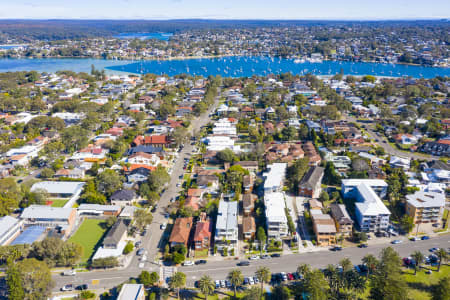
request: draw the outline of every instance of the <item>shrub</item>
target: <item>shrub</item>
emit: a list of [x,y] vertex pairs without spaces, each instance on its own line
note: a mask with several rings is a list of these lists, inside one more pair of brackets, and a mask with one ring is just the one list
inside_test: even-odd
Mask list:
[[127,255],[128,254],[132,252],[134,248],[134,246],[132,242],[128,242],[125,247],[123,251],[123,254]]

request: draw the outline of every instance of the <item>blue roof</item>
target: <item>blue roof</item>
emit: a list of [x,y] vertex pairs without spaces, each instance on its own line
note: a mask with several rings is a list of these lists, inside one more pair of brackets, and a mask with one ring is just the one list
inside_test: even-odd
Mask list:
[[25,229],[11,244],[12,245],[25,244],[31,244],[34,242],[44,233],[46,229],[45,227],[37,226],[32,226]]

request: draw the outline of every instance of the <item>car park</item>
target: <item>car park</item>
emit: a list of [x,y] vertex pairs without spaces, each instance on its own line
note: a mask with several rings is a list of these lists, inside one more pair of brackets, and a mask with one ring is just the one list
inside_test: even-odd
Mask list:
[[194,262],[192,261],[185,261],[183,264],[183,266],[193,266],[194,264]]

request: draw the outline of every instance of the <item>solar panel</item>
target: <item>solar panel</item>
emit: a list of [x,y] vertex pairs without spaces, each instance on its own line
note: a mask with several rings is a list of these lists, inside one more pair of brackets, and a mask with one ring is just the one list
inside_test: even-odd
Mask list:
[[12,245],[25,244],[31,244],[35,241],[44,233],[46,229],[45,227],[37,226],[32,226],[26,228],[11,244]]

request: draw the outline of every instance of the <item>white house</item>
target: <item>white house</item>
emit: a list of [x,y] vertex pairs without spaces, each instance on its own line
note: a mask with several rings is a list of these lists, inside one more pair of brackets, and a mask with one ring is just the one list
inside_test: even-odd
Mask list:
[[279,192],[269,193],[265,193],[264,198],[266,222],[268,238],[272,238],[279,239],[283,237],[288,235],[288,229],[287,218],[285,212],[286,207],[284,193]]
[[223,242],[228,240],[231,246],[237,246],[238,240],[238,201],[229,202],[222,200],[219,203],[219,205],[216,223],[215,239],[215,243],[220,250],[229,243]]
[[227,136],[210,136],[206,138],[205,137],[204,141],[207,145],[207,150],[212,151],[221,151],[227,149],[229,149],[235,152],[240,152],[241,150],[240,146],[236,146],[234,145],[234,141],[231,137]]
[[23,223],[23,222],[13,217],[9,216],[5,216],[0,218],[0,246],[4,246],[9,244],[11,242],[20,234]]
[[265,178],[264,187],[264,191],[265,193],[276,192],[280,192],[282,189],[286,171],[287,165],[286,163],[274,163],[272,164],[267,166],[268,171],[263,173],[263,177]]

